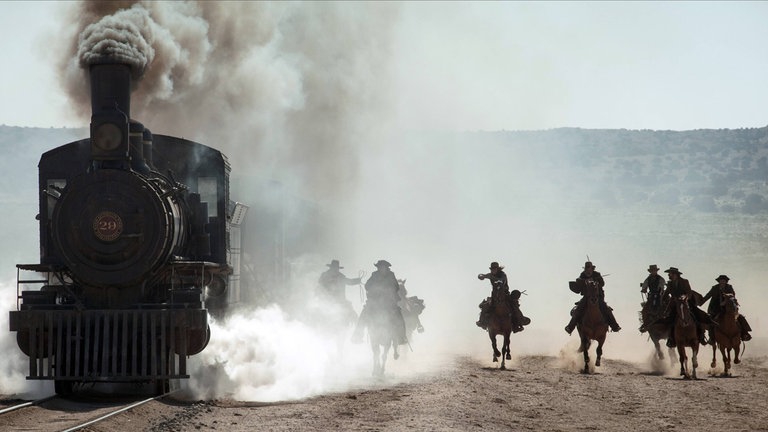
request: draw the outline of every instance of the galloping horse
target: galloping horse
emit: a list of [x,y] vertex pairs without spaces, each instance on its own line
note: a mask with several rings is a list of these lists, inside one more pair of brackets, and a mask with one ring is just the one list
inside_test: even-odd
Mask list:
[[[694,318],[688,302],[688,295],[683,295],[672,299],[672,305],[675,309],[676,313],[675,321],[673,330],[679,357],[681,367],[680,374],[685,379],[696,379],[696,369],[698,366],[697,357],[699,346],[699,339],[697,331],[697,324]],[[689,371],[687,362],[686,347],[692,348],[692,373]]]
[[[659,341],[668,339],[670,335],[670,331],[669,326],[656,321],[663,317],[668,305],[669,299],[664,300],[657,298],[649,298],[647,302],[642,303],[641,319],[643,327],[648,331],[649,337],[654,345],[656,358],[659,360],[664,360],[664,355]],[[676,357],[674,349],[667,347],[671,366],[676,362]]]
[[394,360],[398,360],[399,356],[393,312],[386,309],[371,310],[370,319],[367,329],[370,341],[373,357],[373,376],[383,376],[387,358],[391,347],[394,351],[393,356]]
[[[510,350],[509,346],[510,342],[510,335],[512,331],[512,320],[511,316],[512,310],[509,300],[509,294],[503,289],[494,289],[492,295],[492,303],[491,316],[488,328],[488,333],[492,343],[493,353],[493,362],[498,362],[498,358],[502,357],[500,369],[505,371],[505,360],[511,360]],[[501,352],[498,351],[496,337],[499,335],[503,335],[504,340]]]
[[582,288],[582,293],[586,299],[586,306],[583,317],[577,324],[577,330],[579,334],[581,342],[578,352],[583,352],[584,362],[584,366],[583,373],[589,373],[589,355],[588,351],[592,340],[597,342],[595,367],[599,367],[601,364],[602,348],[605,341],[608,330],[608,324],[604,319],[600,309],[600,290],[598,285],[592,281],[587,281]]
[[733,294],[724,292],[721,296],[721,302],[722,310],[716,321],[718,325],[714,329],[714,338],[717,343],[712,345],[713,357],[711,365],[712,368],[716,367],[716,349],[719,347],[724,365],[724,371],[721,376],[730,376],[731,360],[731,351],[734,350],[734,364],[740,364],[739,354],[739,350],[741,343],[741,331],[737,320],[739,316],[737,300]]

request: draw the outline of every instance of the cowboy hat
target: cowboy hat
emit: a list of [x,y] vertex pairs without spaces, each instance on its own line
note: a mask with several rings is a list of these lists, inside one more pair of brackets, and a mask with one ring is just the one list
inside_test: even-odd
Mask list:
[[715,280],[719,282],[721,279],[725,279],[726,281],[726,282],[730,280],[728,276],[726,275],[719,275]]
[[650,272],[654,271],[658,271],[659,269],[657,265],[653,264],[654,265],[650,265],[647,271]]
[[505,266],[500,266],[498,262],[492,262],[490,265],[489,269],[493,270],[494,268],[503,269],[504,267]]
[[339,260],[334,259],[334,260],[331,261],[331,263],[325,265],[328,267],[338,269],[342,269],[345,267],[341,267],[339,264]]
[[674,267],[671,267],[663,272],[668,273],[675,273],[679,275],[683,274],[678,269]]
[[376,266],[377,268],[382,266],[391,267],[391,265],[388,261],[384,260],[380,260],[374,264],[375,268]]
[[586,261],[584,265],[584,269],[591,268],[593,269],[597,267],[590,261]]

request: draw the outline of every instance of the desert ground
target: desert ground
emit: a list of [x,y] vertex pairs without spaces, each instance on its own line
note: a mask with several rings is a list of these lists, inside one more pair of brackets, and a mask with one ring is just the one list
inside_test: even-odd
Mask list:
[[[582,358],[568,349],[555,356],[528,355],[513,357],[502,371],[491,359],[459,356],[435,361],[441,370],[407,375],[407,355],[382,378],[364,380],[345,390],[298,400],[271,402],[244,402],[224,398],[208,401],[188,400],[183,396],[153,402],[86,429],[93,431],[135,430],[158,431],[185,431],[202,430],[225,431],[323,431],[327,430],[372,431],[497,431],[520,430],[553,431],[613,430],[652,431],[691,431],[714,430],[754,431],[768,430],[768,399],[764,396],[768,383],[768,355],[746,356],[742,363],[734,366],[731,377],[721,377],[722,365],[718,356],[718,367],[710,368],[711,350],[705,347],[699,354],[698,380],[684,380],[678,375],[679,366],[670,367],[668,360],[636,363],[604,357],[602,366],[587,374],[580,373]],[[24,430],[57,431],[57,421],[69,414],[66,405],[37,410],[35,426],[25,422]],[[11,419],[0,418],[0,429],[17,428]]]

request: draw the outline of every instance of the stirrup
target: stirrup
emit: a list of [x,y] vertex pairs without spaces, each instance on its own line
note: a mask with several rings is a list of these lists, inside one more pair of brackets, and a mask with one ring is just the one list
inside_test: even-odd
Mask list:
[[741,337],[742,341],[750,341],[752,338],[752,336],[748,333],[744,333]]
[[568,325],[566,326],[565,327],[565,331],[570,335],[571,335],[574,329],[568,326]]

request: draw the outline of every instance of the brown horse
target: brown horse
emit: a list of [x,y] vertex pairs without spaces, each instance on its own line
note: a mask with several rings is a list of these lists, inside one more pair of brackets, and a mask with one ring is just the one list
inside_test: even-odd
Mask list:
[[714,330],[714,338],[716,343],[712,345],[713,356],[711,367],[716,368],[716,349],[719,347],[724,365],[724,371],[721,376],[730,376],[731,362],[731,351],[734,351],[734,364],[740,364],[739,353],[741,342],[741,331],[738,323],[739,311],[739,307],[736,299],[734,295],[730,293],[723,293],[721,296],[721,312],[717,318],[717,325]]
[[[504,289],[494,289],[492,295],[492,301],[491,316],[488,327],[488,333],[492,343],[493,353],[493,362],[498,362],[498,358],[502,357],[500,369],[505,371],[505,360],[511,360],[510,350],[509,346],[510,342],[510,335],[512,331],[512,322],[511,315],[512,311],[509,301],[509,295]],[[497,335],[503,335],[504,340],[501,352],[498,351],[496,339]]]
[[[658,300],[652,305],[650,297],[649,300],[641,304],[641,323],[648,333],[649,337],[654,345],[656,359],[660,360],[664,360],[664,354],[661,348],[660,340],[668,340],[670,333],[669,326],[657,321],[663,317],[669,303],[669,299]],[[673,366],[677,361],[674,349],[667,347],[670,363]]]
[[583,317],[577,324],[577,330],[579,334],[581,342],[578,352],[583,352],[584,362],[584,366],[583,373],[589,373],[589,355],[588,351],[592,340],[597,342],[595,367],[601,366],[602,349],[608,330],[608,325],[603,316],[600,310],[600,290],[598,285],[592,281],[588,281],[582,288],[582,293],[586,300],[586,305]]
[[[696,379],[696,369],[698,366],[697,357],[699,346],[699,339],[697,331],[697,323],[694,318],[688,300],[688,295],[683,295],[672,299],[672,306],[675,308],[676,314],[673,330],[677,348],[681,368],[680,375],[687,379]],[[688,368],[686,347],[690,347],[692,351],[692,373]]]

